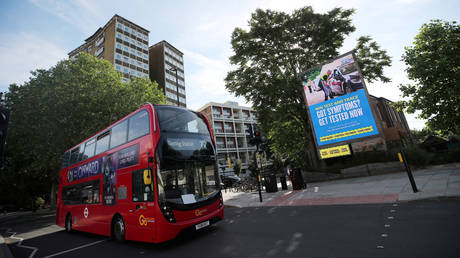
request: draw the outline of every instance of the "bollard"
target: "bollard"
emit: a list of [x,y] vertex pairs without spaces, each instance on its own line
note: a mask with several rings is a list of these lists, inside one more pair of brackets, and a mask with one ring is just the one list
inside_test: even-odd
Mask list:
[[418,192],[418,190],[411,170],[406,158],[405,154],[401,148],[401,152],[399,154],[398,152],[398,157],[401,163],[404,163],[406,170],[407,173],[412,187],[414,193]]

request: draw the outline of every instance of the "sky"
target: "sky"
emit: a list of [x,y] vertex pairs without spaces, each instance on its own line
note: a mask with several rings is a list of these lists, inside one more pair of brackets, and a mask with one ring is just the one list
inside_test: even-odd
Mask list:
[[[370,35],[392,58],[392,66],[385,70],[385,74],[392,79],[391,83],[367,83],[369,93],[375,96],[397,101],[403,99],[397,85],[410,82],[406,76],[404,63],[400,60],[405,48],[411,45],[421,26],[433,19],[440,19],[448,21],[459,21],[460,13],[460,0],[389,0],[383,1],[361,0],[312,0],[308,1],[292,0],[234,0],[230,1],[212,0],[172,0],[168,1],[148,0],[133,0],[129,1],[103,0],[29,0],[23,1],[1,0],[0,8],[0,91],[6,91],[11,83],[22,84],[30,78],[30,71],[50,68],[59,61],[68,58],[67,53],[79,46],[100,27],[104,26],[115,13],[150,31],[149,38],[149,46],[164,39],[183,52],[187,101],[187,107],[196,110],[209,102],[237,101],[242,105],[250,106],[245,99],[236,97],[226,90],[224,79],[228,71],[232,69],[228,58],[233,54],[230,43],[231,34],[236,27],[247,29],[247,24],[253,12],[258,8],[275,10],[290,13],[294,10],[308,5],[312,6],[315,12],[324,13],[336,7],[351,8],[357,10],[352,18],[356,31],[346,39],[340,53],[348,52],[354,48],[357,38],[363,35]],[[405,114],[411,129],[423,129],[425,121],[416,119],[416,115]]]

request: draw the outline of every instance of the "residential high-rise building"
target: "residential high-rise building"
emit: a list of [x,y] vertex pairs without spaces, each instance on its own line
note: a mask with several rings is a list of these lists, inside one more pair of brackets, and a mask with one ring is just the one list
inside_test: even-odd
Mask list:
[[253,157],[256,147],[249,144],[250,131],[250,127],[257,123],[257,114],[252,108],[239,106],[237,102],[228,101],[224,103],[219,103],[211,102],[197,110],[206,115],[212,127],[214,138],[216,145],[217,157],[219,165],[219,173],[226,175],[231,174],[235,171],[229,166],[228,159],[229,157],[233,165],[238,159],[242,161],[242,175],[246,174],[250,161]]
[[173,104],[179,106],[186,107],[185,79],[184,70],[183,53],[166,41],[163,40],[149,47],[149,63],[150,79],[157,82],[159,86],[164,92],[168,101]]
[[122,73],[125,81],[129,80],[132,76],[137,77],[143,77],[147,78],[149,74],[149,62],[148,51],[149,31],[118,15],[114,15],[104,26],[98,29],[95,33],[85,40],[85,43],[68,53],[70,59],[82,51],[93,55],[100,59],[104,59],[109,61],[115,66],[116,70]]

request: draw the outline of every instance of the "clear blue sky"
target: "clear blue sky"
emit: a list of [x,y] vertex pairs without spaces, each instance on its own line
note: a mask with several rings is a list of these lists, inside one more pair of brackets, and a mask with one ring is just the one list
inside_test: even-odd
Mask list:
[[[245,105],[244,99],[234,97],[225,90],[223,78],[230,69],[228,58],[232,53],[230,46],[230,36],[235,27],[245,28],[252,12],[257,8],[271,9],[288,12],[309,4],[318,12],[326,12],[335,7],[352,8],[357,9],[352,21],[357,30],[346,41],[340,52],[347,52],[355,46],[356,38],[362,35],[370,35],[393,57],[393,65],[384,72],[394,81],[384,85],[380,83],[368,84],[369,92],[377,97],[385,97],[393,101],[401,99],[397,84],[408,82],[404,70],[404,66],[400,61],[405,46],[409,46],[422,24],[434,19],[441,19],[449,21],[458,21],[460,16],[460,0],[392,0],[382,1],[360,0],[315,0],[311,1],[271,0],[193,1],[148,1],[105,1],[83,0],[66,1],[54,0],[37,0],[21,1],[1,0],[0,5],[0,36],[2,40],[0,44],[0,90],[5,91],[10,83],[22,83],[30,78],[30,71],[40,68],[49,68],[60,60],[67,58],[67,53],[77,47],[115,14],[120,15],[149,30],[150,34],[150,45],[162,40],[168,41],[184,53],[187,100],[188,108],[196,109],[211,101],[220,102],[235,100]],[[422,129],[424,122],[408,115],[409,127]]]

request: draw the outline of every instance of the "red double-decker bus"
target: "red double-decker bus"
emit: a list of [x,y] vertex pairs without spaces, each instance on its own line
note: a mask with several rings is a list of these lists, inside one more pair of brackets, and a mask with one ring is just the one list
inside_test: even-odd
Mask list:
[[84,231],[113,237],[118,240],[132,240],[150,242],[163,242],[174,238],[183,230],[187,228],[201,229],[224,218],[224,210],[216,159],[215,145],[209,124],[204,114],[173,106],[147,104],[69,150],[63,156],[59,179],[59,185],[56,218],[56,224],[69,231],[74,230]]

